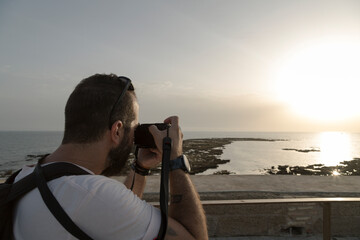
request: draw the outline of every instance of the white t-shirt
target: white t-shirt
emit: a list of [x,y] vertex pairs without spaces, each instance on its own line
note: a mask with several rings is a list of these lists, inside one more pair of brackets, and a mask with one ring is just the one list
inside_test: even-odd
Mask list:
[[[115,180],[102,176],[93,174],[90,170],[84,169],[93,175],[65,176],[48,182],[48,186],[60,204],[76,225],[93,239],[109,239],[113,240],[118,239],[149,239],[153,240],[157,236],[161,222],[161,215],[159,210],[151,205],[140,199],[135,195],[121,183]],[[20,199],[14,210],[13,227],[15,239],[19,240],[26,239],[35,239],[39,240],[58,239],[64,240],[77,239],[65,230],[48,209],[42,199],[38,189],[36,188]],[[25,166],[15,179],[17,181],[34,171],[34,167]]]

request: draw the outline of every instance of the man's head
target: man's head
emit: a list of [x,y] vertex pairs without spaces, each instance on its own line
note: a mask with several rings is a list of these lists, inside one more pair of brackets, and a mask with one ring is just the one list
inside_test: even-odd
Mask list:
[[[132,84],[125,92],[124,89],[128,80],[112,74],[108,75],[102,74],[96,74],[81,81],[76,87],[68,99],[65,109],[65,129],[62,144],[90,144],[98,141],[102,139],[107,131],[111,131],[112,124],[120,120],[124,129],[122,141],[119,146],[113,149],[109,153],[109,165],[110,171],[106,168],[105,174],[116,174],[125,163],[132,148],[132,138],[131,130],[135,121],[137,121],[136,96]],[[119,97],[123,91],[124,93],[123,97],[118,101]]]

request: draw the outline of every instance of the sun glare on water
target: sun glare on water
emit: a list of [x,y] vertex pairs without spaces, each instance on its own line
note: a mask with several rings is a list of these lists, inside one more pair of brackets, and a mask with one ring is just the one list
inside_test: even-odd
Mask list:
[[303,46],[299,48],[283,60],[276,75],[275,86],[278,97],[287,104],[298,114],[316,120],[334,121],[347,119],[356,116],[360,115],[360,109],[357,103],[360,102],[359,92],[360,86],[360,42],[355,41],[351,41],[321,41]]
[[[334,166],[338,165],[343,161],[352,159],[352,148],[350,135],[348,133],[338,132],[324,132],[319,134],[320,150],[320,159],[321,163],[327,166]],[[333,175],[339,174],[334,170]]]

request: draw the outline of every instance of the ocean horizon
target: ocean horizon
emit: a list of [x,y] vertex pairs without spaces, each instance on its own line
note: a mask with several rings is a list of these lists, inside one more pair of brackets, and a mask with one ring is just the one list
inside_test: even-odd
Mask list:
[[[201,174],[209,175],[221,170],[230,171],[234,174],[265,174],[264,170],[278,165],[305,166],[313,164],[322,164],[325,166],[335,166],[344,161],[349,161],[360,157],[360,133],[338,132],[245,132],[225,131],[221,132],[211,131],[184,131],[184,140],[188,139],[217,138],[255,138],[281,140],[283,141],[236,141],[224,146],[222,155],[219,158],[226,160],[230,160],[228,163],[219,165],[218,169],[209,169]],[[37,161],[32,156],[40,155],[53,152],[61,143],[63,135],[63,131],[0,131],[0,173],[21,168],[23,165],[35,163]]]

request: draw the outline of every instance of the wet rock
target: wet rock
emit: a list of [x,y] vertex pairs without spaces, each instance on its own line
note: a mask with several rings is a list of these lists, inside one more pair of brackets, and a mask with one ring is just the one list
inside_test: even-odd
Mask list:
[[334,166],[324,166],[324,164],[316,164],[305,166],[300,166],[278,165],[277,167],[273,166],[269,169],[265,169],[266,173],[270,174],[283,175],[310,175],[329,176],[333,175],[352,176],[356,176],[360,175],[360,158],[354,158],[353,160],[340,162],[340,165]]
[[7,170],[1,170],[0,173],[0,178],[6,178],[11,175],[14,171],[9,169]]
[[293,151],[305,153],[312,152],[320,152],[320,149],[313,148],[309,149],[302,149],[288,148],[284,148],[281,150],[289,151]]
[[212,174],[215,175],[225,175],[236,174],[233,172],[231,172],[227,170],[220,170],[222,171],[217,171]]
[[30,155],[27,155],[25,161],[31,161],[38,160],[46,156],[47,155],[49,154],[40,154],[36,155],[32,154],[28,154]]

